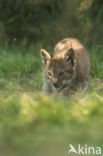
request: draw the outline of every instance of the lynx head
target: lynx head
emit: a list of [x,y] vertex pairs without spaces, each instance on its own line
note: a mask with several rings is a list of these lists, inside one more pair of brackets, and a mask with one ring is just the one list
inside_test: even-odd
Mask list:
[[64,87],[66,86],[74,79],[75,75],[76,66],[75,61],[75,53],[73,49],[72,48],[70,49],[64,54],[61,53],[54,56],[50,55],[48,52],[43,49],[41,49],[41,54],[42,60],[44,67],[44,71],[48,78],[50,80],[54,87],[59,89]]

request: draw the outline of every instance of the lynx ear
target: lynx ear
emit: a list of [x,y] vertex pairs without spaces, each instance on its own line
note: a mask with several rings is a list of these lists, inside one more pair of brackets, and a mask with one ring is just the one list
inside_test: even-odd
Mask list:
[[74,53],[75,55],[74,50],[73,48],[70,48],[66,53],[64,57],[66,62],[71,63],[73,66],[74,64]]
[[48,61],[50,60],[51,56],[46,50],[42,49],[41,48],[40,53],[42,60],[43,64],[45,65],[47,62]]

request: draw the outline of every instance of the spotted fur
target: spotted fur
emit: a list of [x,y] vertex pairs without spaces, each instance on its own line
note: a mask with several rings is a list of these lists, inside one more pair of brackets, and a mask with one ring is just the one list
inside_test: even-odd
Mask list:
[[90,68],[90,60],[87,52],[82,44],[77,39],[73,38],[67,38],[62,40],[55,46],[53,55],[50,55],[46,50],[42,49],[41,50],[40,55],[41,53],[42,61],[44,66],[43,73],[43,90],[48,93],[55,92],[63,93],[65,95],[69,95],[70,92],[74,92],[78,90],[78,88],[82,88],[85,87],[88,81]]

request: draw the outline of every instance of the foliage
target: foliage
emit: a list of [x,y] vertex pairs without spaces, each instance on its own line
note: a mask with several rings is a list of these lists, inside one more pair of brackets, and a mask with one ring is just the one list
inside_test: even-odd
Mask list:
[[[103,0],[74,0],[70,1],[66,0],[16,0],[1,0],[0,3],[0,155],[3,156],[29,156],[37,155],[35,156],[55,155],[60,156],[67,155],[68,150],[66,147],[70,144],[78,145],[77,144],[85,145],[85,144],[102,147],[103,143],[103,99],[103,48],[102,44],[103,40],[103,33],[102,29],[103,21]],[[72,97],[61,97],[57,95],[47,95],[42,92],[42,67],[40,57],[40,48],[45,48],[50,51],[52,51],[55,43],[65,37],[75,37],[81,40],[87,46],[91,60],[91,66],[90,81],[89,85],[83,92],[79,92]]]
[[4,41],[8,41],[12,45],[15,38],[18,42],[25,40],[29,43],[43,39],[47,41],[48,41],[48,45],[56,43],[59,40],[65,37],[69,36],[73,36],[78,38],[85,42],[85,43],[89,45],[94,44],[94,42],[102,43],[102,37],[103,33],[102,32],[103,4],[102,0],[85,0],[81,1],[81,0],[76,1],[76,0],[71,1],[65,0],[64,1],[58,0],[24,0],[26,1],[18,0],[15,1],[11,0],[2,0],[0,4],[0,39]]
[[[103,83],[102,79],[103,75],[103,67],[102,58],[103,54],[102,52],[103,48],[98,46],[94,48],[89,49],[90,53],[92,70],[91,71],[91,77],[89,87],[81,93],[78,93],[73,97],[66,98],[55,95],[54,96],[46,95],[41,92],[42,83],[41,66],[41,62],[39,54],[39,47],[32,46],[28,48],[28,53],[25,52],[25,47],[21,47],[21,48],[9,51],[9,53],[7,49],[2,49],[0,65],[0,76],[1,74],[0,83],[0,141],[1,139],[0,146],[1,150],[0,155],[6,155],[6,156],[13,155],[20,155],[31,156],[36,154],[39,156],[44,154],[45,155],[47,151],[53,154],[54,150],[58,156],[65,152],[63,147],[65,143],[65,148],[71,143],[92,144],[96,146],[98,144],[102,147],[102,137],[103,109]],[[54,145],[53,141],[56,142],[54,149]],[[57,145],[59,142],[59,151]],[[98,129],[100,132],[98,135]],[[60,138],[62,141],[60,144]]]

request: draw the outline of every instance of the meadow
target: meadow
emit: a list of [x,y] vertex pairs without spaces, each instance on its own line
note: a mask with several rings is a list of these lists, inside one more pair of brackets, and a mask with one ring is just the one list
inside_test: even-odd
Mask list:
[[[84,147],[86,145],[95,147],[100,146],[102,149],[102,156],[103,154],[103,1],[101,0],[47,0],[1,0],[0,3],[0,156],[67,156],[69,155],[74,156],[74,153],[68,154],[69,148],[69,144],[71,144],[77,149],[78,144]],[[88,51],[91,62],[91,69],[89,82],[89,86],[81,92],[77,92],[74,97],[62,97],[58,95],[47,95],[42,92],[42,68],[43,68],[40,56],[40,49],[43,48],[51,52],[53,51],[53,48],[57,42],[66,37],[71,37],[78,38]]]
[[[78,144],[84,145],[99,146],[103,148],[103,45],[97,45],[90,48],[87,47],[91,61],[91,71],[90,75],[89,86],[83,92],[77,93],[74,97],[70,97],[66,98],[52,95],[47,95],[42,92],[42,65],[40,55],[40,48],[37,43],[28,47],[22,46],[18,48],[8,48],[8,46],[2,47],[0,51],[0,156],[45,156],[50,156],[54,155],[61,156],[68,156],[69,144],[77,145]],[[48,48],[52,50],[51,46]]]

